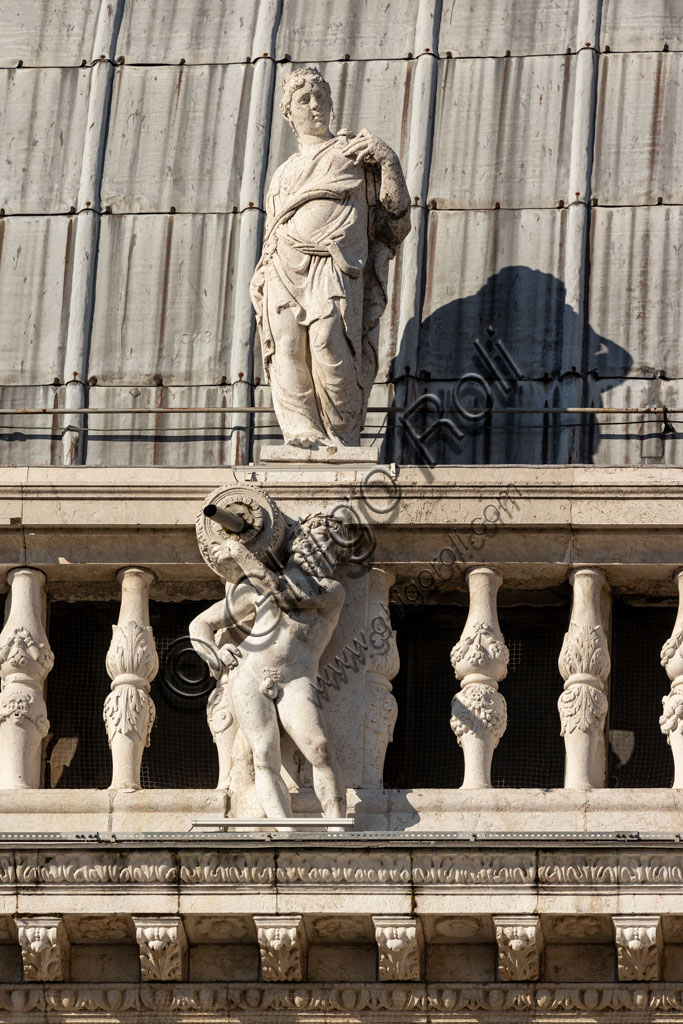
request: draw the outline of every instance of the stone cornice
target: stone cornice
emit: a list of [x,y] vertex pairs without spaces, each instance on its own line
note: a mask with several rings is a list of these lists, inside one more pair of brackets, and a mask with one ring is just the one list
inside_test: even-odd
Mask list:
[[277,1012],[294,1021],[305,1017],[323,1020],[328,1013],[342,1014],[355,1020],[374,1019],[376,1014],[391,1013],[391,1020],[422,1021],[436,1013],[443,1022],[470,1024],[476,1012],[476,1020],[498,1024],[502,1013],[535,1024],[551,1020],[565,1020],[579,1013],[613,1022],[615,1013],[633,1013],[633,1020],[678,1022],[683,1011],[683,985],[626,983],[596,984],[554,984],[428,985],[405,983],[278,983],[268,984],[185,984],[99,985],[76,983],[60,985],[17,985],[0,987],[0,1011],[4,1020],[36,1019],[39,1014],[76,1021],[111,1020],[113,1013],[117,1021],[139,1020],[139,1014],[172,1013],[176,1022],[225,1020],[226,1012],[239,1012],[241,1020],[261,1020],[263,1011]]

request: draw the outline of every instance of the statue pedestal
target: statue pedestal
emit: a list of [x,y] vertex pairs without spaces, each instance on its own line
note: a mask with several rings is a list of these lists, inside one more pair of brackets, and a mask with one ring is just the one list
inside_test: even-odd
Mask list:
[[286,444],[265,446],[260,449],[259,461],[265,463],[298,463],[357,464],[376,465],[378,461],[379,450],[371,447],[329,446],[306,449]]

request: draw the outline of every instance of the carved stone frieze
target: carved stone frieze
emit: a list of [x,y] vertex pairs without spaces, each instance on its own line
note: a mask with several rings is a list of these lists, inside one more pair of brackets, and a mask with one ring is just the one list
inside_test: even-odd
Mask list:
[[554,852],[550,854],[543,853],[539,854],[538,875],[540,884],[567,885],[616,885],[618,880],[618,857],[612,853],[598,854],[566,853]]
[[379,980],[384,982],[397,981],[419,981],[421,973],[421,961],[423,945],[423,937],[421,921],[417,918],[406,916],[396,916],[378,915],[373,917],[375,936],[379,954],[378,969]]
[[69,962],[69,943],[65,928],[61,917],[35,917],[16,918],[16,924],[22,959],[24,982],[50,982],[66,980],[68,976]]
[[186,976],[187,964],[187,940],[181,918],[173,915],[153,916],[133,915],[140,955],[141,981],[180,981]]
[[307,946],[306,935],[301,915],[271,915],[254,917],[258,938],[262,980],[268,982],[302,981],[305,975]]
[[127,854],[101,853],[72,851],[60,853],[41,853],[36,852],[17,852],[15,859],[16,881],[20,884],[73,884],[96,885],[107,883],[171,884],[177,881],[177,869],[174,855],[166,851],[131,852]]
[[323,883],[357,885],[376,885],[390,882],[395,883],[409,884],[411,880],[410,858],[408,854],[399,853],[393,854],[367,853],[360,857],[354,852],[316,852],[294,853],[284,850],[278,858],[277,883],[298,883],[318,884]]
[[517,854],[501,854],[463,853],[449,854],[416,852],[413,858],[413,877],[415,884],[422,885],[437,884],[474,886],[495,884],[506,885],[532,885],[536,878],[535,857],[524,852]]
[[508,982],[537,981],[540,974],[541,955],[543,947],[543,935],[539,917],[532,915],[519,915],[511,917],[494,916],[495,935],[498,948],[498,975],[501,981]]
[[617,915],[613,917],[617,952],[618,977],[620,981],[656,981],[660,978],[662,947],[662,938],[661,919],[657,916]]
[[620,884],[627,885],[646,883],[655,883],[659,885],[683,885],[683,854],[675,851],[659,854],[620,854],[618,876]]
[[257,852],[239,853],[213,851],[209,852],[180,852],[180,884],[219,884],[272,885],[275,879],[275,865],[273,856],[266,853]]
[[370,1022],[372,1015],[382,1011],[401,1014],[403,1020],[423,1021],[428,1013],[445,1013],[450,1024],[471,1024],[473,1012],[489,1024],[498,1024],[503,1013],[524,1021],[546,1021],[549,1015],[557,1015],[558,1023],[567,1020],[567,1015],[588,1014],[590,1020],[604,1013],[606,1023],[615,1021],[614,1014],[634,1013],[637,1020],[670,1022],[683,1012],[683,984],[566,983],[562,984],[436,984],[427,986],[416,983],[317,983],[313,984],[293,983],[182,984],[102,985],[95,984],[0,986],[0,1009],[10,1018],[24,1020],[27,1013],[50,1014],[50,1019],[100,1020],[102,1014],[145,1013],[172,1013],[174,1021],[211,1020],[219,1024],[227,1012],[236,1011],[246,1014],[265,1010],[289,1013],[293,1024],[305,1013],[323,1022],[330,1013],[361,1015]]

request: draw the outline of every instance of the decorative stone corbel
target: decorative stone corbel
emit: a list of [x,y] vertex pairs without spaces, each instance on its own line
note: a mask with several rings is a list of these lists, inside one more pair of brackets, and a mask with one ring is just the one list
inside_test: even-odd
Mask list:
[[467,574],[470,597],[469,614],[460,640],[451,651],[451,660],[456,676],[461,682],[461,688],[452,700],[450,725],[464,754],[465,769],[462,788],[489,788],[491,784],[491,764],[494,750],[505,731],[507,723],[507,710],[505,698],[498,692],[498,683],[506,676],[509,653],[498,623],[496,596],[503,579],[500,573],[488,567],[473,567]]
[[593,567],[573,571],[569,576],[573,587],[573,601],[569,629],[565,635],[558,662],[560,672],[565,682],[558,703],[566,754],[564,787],[570,789],[587,789],[604,786],[604,729],[608,706],[605,690],[610,668],[610,659],[602,619],[601,599],[607,586],[603,572]]
[[0,637],[0,674],[2,689],[0,696],[0,744],[3,754],[0,760],[0,789],[39,788],[41,779],[42,744],[50,729],[43,692],[45,680],[55,661],[44,629],[45,615],[45,576],[39,569],[21,567],[10,570],[7,577],[10,589],[6,619]]
[[24,982],[51,982],[68,980],[69,971],[69,957],[70,949],[67,934],[61,917],[55,916],[16,918],[16,923],[23,965]]
[[263,982],[303,981],[305,976],[307,947],[305,931],[301,915],[273,915],[269,916],[253,916],[257,931],[261,965],[261,974]]
[[532,915],[517,915],[515,916],[497,916],[493,918],[498,949],[498,974],[500,981],[509,982],[538,981],[543,947],[543,935],[539,916]]
[[149,621],[149,591],[155,576],[151,571],[136,567],[120,569],[117,575],[122,591],[118,624],[112,627],[113,635],[106,659],[107,672],[112,680],[111,690],[105,701],[103,714],[112,755],[112,789],[137,790],[141,788],[140,779],[141,761],[144,748],[149,745],[151,731],[155,717],[155,706],[149,693],[150,685],[158,670],[158,660],[152,631]]
[[187,940],[181,918],[173,915],[151,916],[143,916],[133,915],[139,949],[142,982],[187,980]]
[[615,915],[613,920],[617,950],[618,977],[620,981],[656,981],[660,979],[662,951],[663,946],[661,920],[659,916],[628,915]]
[[673,784],[673,788],[683,788],[683,569],[678,569],[675,574],[679,595],[678,611],[672,634],[663,646],[661,652],[661,662],[671,681],[671,691],[662,698],[663,712],[659,720],[661,730],[666,736],[672,751],[675,772]]
[[420,981],[423,944],[423,934],[420,919],[407,916],[381,916],[373,916],[375,935],[379,953],[379,981]]
[[382,789],[384,763],[388,744],[392,739],[398,711],[397,704],[392,692],[391,681],[398,672],[400,664],[395,632],[391,627],[389,608],[389,591],[395,579],[394,574],[372,567],[368,574],[368,609],[366,623],[366,638],[368,645],[365,670],[366,704],[364,728],[362,787]]

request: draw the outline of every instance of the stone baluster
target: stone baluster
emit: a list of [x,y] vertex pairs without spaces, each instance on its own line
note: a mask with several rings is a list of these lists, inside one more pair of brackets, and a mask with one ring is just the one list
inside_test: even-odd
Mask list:
[[558,662],[561,675],[565,681],[558,705],[566,752],[564,788],[575,789],[587,789],[603,786],[605,771],[604,731],[608,702],[605,692],[610,666],[610,659],[603,624],[602,599],[607,586],[604,575],[599,569],[587,568],[573,571],[570,575],[573,591],[573,602],[569,629],[565,635]]
[[103,712],[113,764],[111,789],[140,790],[140,774],[143,749],[149,745],[151,731],[155,717],[155,707],[149,692],[151,683],[158,670],[158,661],[152,630],[149,623],[149,591],[155,575],[151,571],[136,567],[120,569],[117,575],[122,591],[118,624],[112,627],[113,635],[106,659],[107,672],[112,680],[111,690],[105,701]]
[[398,711],[397,704],[392,692],[391,681],[398,672],[400,664],[395,632],[391,627],[389,608],[389,591],[395,579],[393,574],[373,567],[368,573],[368,609],[366,623],[366,636],[368,651],[366,659],[365,682],[366,706],[364,727],[362,783],[363,788],[382,788],[384,763],[388,744],[392,739]]
[[45,576],[39,569],[21,567],[13,569],[8,574],[10,589],[5,623],[0,636],[0,677],[3,683],[0,698],[0,789],[39,788],[41,780],[42,745],[49,730],[49,724],[43,691],[45,680],[55,661],[45,631]]
[[659,720],[661,730],[666,736],[672,751],[675,772],[673,784],[673,788],[683,788],[683,569],[678,569],[675,574],[679,595],[679,603],[678,612],[671,637],[664,644],[661,651],[661,662],[671,681],[671,691],[662,698],[663,712]]
[[496,596],[502,581],[502,574],[488,567],[473,567],[467,574],[470,597],[469,614],[460,640],[451,651],[451,662],[462,687],[452,700],[450,724],[463,751],[465,770],[462,788],[487,788],[491,786],[491,764],[494,751],[507,726],[507,710],[505,698],[498,691],[498,683],[506,676],[509,653],[500,630],[497,615]]

